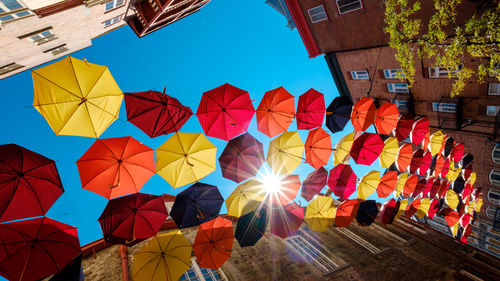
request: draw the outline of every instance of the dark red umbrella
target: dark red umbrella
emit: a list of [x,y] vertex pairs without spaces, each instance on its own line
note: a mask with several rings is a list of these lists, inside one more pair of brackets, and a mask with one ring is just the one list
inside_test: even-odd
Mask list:
[[442,181],[441,179],[441,184],[440,189],[438,194],[439,198],[441,198],[445,196],[446,194],[446,192],[449,188],[450,183],[447,180],[443,179]]
[[424,151],[421,149],[417,149],[413,154],[412,159],[410,165],[410,173],[415,174],[422,164]]
[[410,134],[412,130],[414,122],[414,119],[406,115],[402,115],[404,116],[401,116],[396,127],[395,132],[395,136],[399,142],[401,142],[405,140]]
[[109,201],[98,220],[101,226],[105,241],[116,244],[127,244],[136,243],[153,236],[158,232],[161,226],[168,216],[168,214],[162,197],[143,193],[137,193],[116,198]]
[[362,135],[354,140],[352,147],[350,151],[350,155],[357,164],[364,165],[371,165],[380,155],[384,147],[384,142],[378,134],[370,133],[363,133]]
[[59,272],[81,252],[76,228],[51,219],[46,217],[42,217],[33,219],[8,223],[4,224],[0,224],[0,274],[10,280],[23,281],[39,280],[45,277]]
[[462,176],[466,182],[470,177],[471,175],[473,170],[472,165],[473,164],[469,164],[461,170]]
[[45,215],[48,210],[64,191],[56,166],[54,161],[34,152],[24,148],[15,144],[7,144],[5,145],[0,145],[0,222]]
[[429,130],[429,122],[428,118],[424,117],[422,117],[414,122],[410,136],[411,141],[414,145],[418,145],[424,140],[425,136]]
[[300,206],[294,202],[293,202],[285,206],[277,205],[273,205],[271,220],[271,232],[276,235],[282,238],[285,238],[296,233],[302,224],[304,220],[304,208]]
[[463,143],[456,143],[452,150],[451,155],[453,156],[453,160],[455,163],[459,163],[463,156],[465,152],[465,147]]
[[466,153],[468,154],[465,154],[459,162],[459,165],[462,167],[466,167],[470,164],[472,164],[474,158],[472,154]]
[[400,201],[396,201],[395,199],[391,199],[387,201],[386,201],[381,208],[379,216],[382,223],[385,224],[391,224],[394,220],[395,217],[398,212],[400,205]]
[[429,219],[432,219],[436,213],[439,209],[439,200],[437,199],[432,199],[430,205],[427,215]]
[[415,187],[415,189],[412,194],[411,197],[415,198],[421,194],[424,191],[427,181],[425,178],[419,178]]
[[346,199],[356,190],[356,176],[350,166],[345,164],[339,164],[332,169],[331,169],[329,173],[328,184],[329,187],[336,196]]
[[465,187],[461,194],[462,198],[466,198],[470,196],[472,194],[473,190],[473,189],[472,185],[471,185],[467,183],[466,185],[465,183]]
[[438,194],[441,187],[441,180],[437,178],[435,178],[434,177],[433,182],[431,189],[429,193],[429,197],[431,198],[435,198],[437,194]]
[[429,177],[424,180],[426,180],[425,185],[422,191],[422,195],[423,197],[427,197],[434,198],[429,196],[429,195],[433,186],[433,184],[435,180],[435,178],[431,177]]
[[225,140],[228,140],[247,131],[250,122],[255,113],[255,111],[248,93],[227,83],[204,93],[202,97],[196,114],[203,129],[206,135]]
[[242,135],[230,140],[219,158],[219,163],[223,177],[234,181],[238,183],[255,176],[265,160],[262,143],[253,137],[248,132]]
[[428,151],[426,151],[423,155],[421,164],[418,171],[419,175],[424,176],[425,176],[430,167],[430,165],[432,161],[432,156],[430,152]]
[[448,157],[451,153],[451,152],[455,145],[455,142],[453,138],[448,136],[448,137],[445,138],[445,142],[443,151],[442,152],[444,157]]
[[190,108],[182,105],[177,99],[160,92],[154,91],[144,91],[146,92],[128,93],[124,93],[125,104],[127,113],[127,120],[136,126],[144,132],[151,138],[170,133],[179,131],[192,115],[193,114]]
[[440,177],[444,179],[448,173],[450,164],[449,158],[446,158],[444,161],[444,162],[440,175]]
[[297,129],[302,130],[309,130],[318,127],[322,126],[326,110],[325,107],[324,95],[321,93],[313,89],[310,89],[299,97],[297,108],[296,118],[297,122]]
[[306,178],[302,184],[301,196],[308,201],[312,200],[315,195],[319,194],[322,189],[323,189],[327,182],[328,172],[324,167],[322,167],[310,173]]

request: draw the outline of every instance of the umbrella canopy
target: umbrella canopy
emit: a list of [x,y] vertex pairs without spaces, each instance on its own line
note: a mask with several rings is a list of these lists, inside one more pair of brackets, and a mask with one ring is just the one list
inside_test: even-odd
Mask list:
[[475,210],[478,214],[480,212],[483,204],[483,200],[484,199],[480,198],[478,199],[477,200],[475,206]]
[[257,121],[257,128],[258,130],[271,138],[277,135],[287,131],[295,116],[295,108],[294,97],[282,87],[280,87],[273,90],[266,92],[259,105],[256,111]]
[[177,280],[190,268],[191,262],[191,245],[184,237],[180,230],[176,230],[171,232],[155,236],[144,246],[134,253],[134,261],[132,269],[132,277],[134,281],[172,281]]
[[168,182],[171,186],[175,188],[189,184],[198,181],[215,170],[216,166],[215,162],[217,149],[202,133],[174,133],[166,142],[156,149],[156,157],[157,155],[156,165],[157,173]]
[[345,136],[340,139],[336,146],[336,149],[333,151],[334,165],[336,165],[344,162],[346,158],[349,154],[353,144],[355,136],[354,132]]
[[92,145],[80,158],[76,163],[79,171],[82,187],[83,188],[98,194],[106,198],[110,199],[129,194],[138,192],[142,187],[155,173],[154,150],[139,142],[131,137],[118,137],[120,138],[97,139]]
[[177,195],[171,210],[170,215],[178,227],[179,228],[185,228],[198,225],[213,219],[217,217],[224,200],[217,187],[213,185],[210,185],[198,182],[188,188]]
[[255,110],[252,104],[248,92],[227,83],[223,85],[203,93],[196,115],[206,135],[224,140],[228,140],[247,131],[249,124],[255,113]]
[[353,171],[351,167],[348,165],[343,164],[339,164],[330,170],[329,174],[328,183],[327,183],[329,187],[336,196],[346,199],[356,190],[356,176]]
[[431,219],[432,219],[439,209],[439,200],[437,199],[432,199],[430,203],[429,209],[427,213],[428,218]]
[[299,101],[298,101],[296,118],[297,122],[297,130],[309,130],[317,127],[321,127],[322,125],[325,114],[325,103],[323,94],[313,89],[310,89],[299,97]]
[[395,162],[398,155],[399,149],[399,145],[397,139],[393,137],[389,137],[384,141],[384,146],[381,153],[380,152],[379,161],[382,168],[388,168]]
[[422,198],[420,202],[420,204],[417,210],[416,216],[419,218],[424,218],[427,214],[430,208],[430,206],[431,202],[429,198]]
[[457,193],[454,191],[450,189],[446,191],[445,200],[446,204],[451,208],[453,209],[457,209],[459,203],[459,199]]
[[443,148],[444,142],[443,144],[444,138],[444,137],[443,133],[439,130],[431,135],[430,138],[429,149],[432,155],[433,156],[434,156],[439,153],[440,153]]
[[425,176],[429,168],[432,161],[432,157],[429,151],[426,151],[423,155],[421,164],[418,170],[419,175],[424,176]]
[[234,181],[238,183],[255,176],[265,160],[262,143],[253,137],[248,133],[244,133],[244,134],[230,140],[219,158],[219,163],[223,177]]
[[401,142],[405,140],[409,137],[412,130],[413,129],[414,119],[406,116],[401,116],[399,120],[398,121],[395,131],[395,136],[399,142]]
[[302,183],[301,196],[308,201],[312,200],[315,195],[319,194],[322,189],[323,189],[327,182],[328,172],[324,167],[322,167],[310,173]]
[[303,160],[302,156],[304,151],[304,145],[297,132],[285,132],[270,142],[267,157],[267,161],[273,172],[277,174],[290,174],[301,164]]
[[[459,162],[459,165],[462,167],[466,167],[473,162],[474,158],[472,154],[466,153]],[[457,162],[456,160],[455,162]]]
[[447,223],[450,228],[454,226],[459,220],[459,216],[458,213],[449,208],[447,208],[440,211],[440,215],[442,215],[445,219]]
[[317,169],[327,164],[329,159],[332,152],[331,138],[329,134],[321,128],[317,128],[309,132],[305,144],[305,154],[307,163],[308,163],[316,169]]
[[450,163],[449,158],[445,158],[443,162],[442,171],[441,169],[440,177],[444,179],[445,178],[447,178],[447,175],[450,169]]
[[392,224],[397,213],[399,209],[400,202],[394,199],[390,199],[385,202],[382,206],[380,212],[380,219],[383,224]]
[[15,144],[8,144],[4,145],[0,145],[0,222],[45,215],[49,209],[62,194],[64,190],[54,161],[34,152]]
[[369,200],[365,201],[362,201],[359,205],[359,207],[356,216],[356,220],[360,225],[364,226],[368,226],[372,224],[375,220],[376,219],[379,212],[379,210],[377,204],[375,200]]
[[433,173],[434,177],[441,177],[441,173],[443,169],[445,160],[443,156],[441,155],[437,155],[439,156],[435,156],[435,163]]
[[374,123],[376,112],[376,108],[373,102],[373,98],[364,97],[356,103],[353,107],[351,115],[351,121],[355,131],[365,131],[368,127]]
[[448,173],[446,174],[446,178],[448,181],[452,181],[456,180],[461,173],[461,167],[457,166],[454,165],[456,164],[452,161],[451,160],[449,167]]
[[381,177],[380,182],[377,187],[377,194],[379,198],[385,198],[389,196],[390,194],[394,192],[397,185],[398,179],[398,175],[396,171],[388,171]]
[[240,217],[238,220],[235,232],[235,236],[240,246],[240,247],[244,247],[251,246],[255,245],[265,233],[268,222],[268,214],[267,207],[261,204],[257,209],[246,214]]
[[54,274],[48,281],[81,281],[81,274],[83,271],[81,264],[82,260],[82,254],[79,254],[58,273]]
[[410,136],[410,139],[413,144],[416,145],[420,144],[424,139],[426,135],[429,130],[429,119],[425,117],[422,117],[414,122]]
[[396,104],[390,102],[386,102],[376,110],[376,114],[374,123],[378,133],[386,135],[390,134],[396,127],[398,122],[399,116],[399,112],[397,108]]
[[227,197],[226,202],[227,209],[228,214],[237,218],[257,208],[257,206],[265,197],[265,193],[260,182],[254,179],[249,180],[237,186],[235,190]]
[[420,198],[413,200],[407,207],[405,212],[405,216],[408,218],[410,218],[414,215],[415,215],[421,203],[421,199]]
[[395,163],[398,170],[401,172],[406,170],[410,164],[412,159],[413,154],[413,150],[412,145],[408,143],[404,143],[399,149],[397,159]]
[[10,280],[28,281],[29,280],[38,280],[61,271],[69,263],[81,252],[76,228],[51,219],[46,217],[42,217],[33,219],[0,224],[0,239],[1,243],[0,252],[0,274]]
[[421,148],[425,150],[428,150],[429,145],[430,141],[430,130],[431,129],[427,128],[424,138],[424,139],[421,143]]
[[461,194],[464,191],[465,187],[465,180],[463,178],[459,177],[454,181],[452,183],[452,188],[457,194]]
[[427,181],[425,178],[419,178],[417,182],[417,184],[414,191],[411,196],[411,197],[415,198],[419,196],[424,191]]
[[328,196],[317,196],[308,204],[305,215],[305,220],[311,230],[318,231],[325,232],[329,226],[331,226],[334,220],[336,212],[336,209],[333,203],[333,199]]
[[371,165],[380,155],[384,147],[384,143],[378,134],[370,133],[363,133],[362,135],[354,140],[353,145],[350,152],[350,155],[357,164],[362,165]]
[[380,173],[379,171],[370,171],[364,176],[362,178],[359,184],[358,185],[357,190],[358,198],[361,199],[365,199],[375,192],[380,182],[381,182]]
[[127,120],[139,128],[151,138],[179,131],[192,115],[193,114],[190,108],[182,105],[177,99],[160,92],[150,90],[150,91],[131,93],[124,93],[125,104],[127,113]]
[[234,237],[232,223],[231,221],[220,217],[214,219],[200,225],[192,247],[198,263],[200,267],[215,270],[219,269],[230,257],[232,252]]
[[350,118],[353,108],[353,104],[350,99],[346,96],[339,96],[334,99],[330,104],[326,110],[326,125],[332,133],[335,133],[343,130]]
[[435,198],[439,191],[441,186],[441,180],[437,178],[429,178],[434,180],[433,181],[432,186],[429,193],[429,197],[431,198]]
[[353,199],[351,200],[347,200],[341,203],[337,208],[336,214],[334,219],[336,226],[340,228],[349,226],[352,221],[353,221],[357,214],[360,203],[361,200],[357,199]]
[[294,202],[293,202],[283,207],[279,206],[280,207],[273,206],[271,220],[271,232],[276,235],[282,238],[285,238],[292,235],[297,232],[300,227],[304,221],[304,208],[300,206]]
[[466,227],[468,224],[469,226],[469,224],[472,219],[472,215],[466,213],[466,214],[463,215],[460,219],[460,224],[462,227]]
[[268,193],[270,203],[278,205],[278,204],[285,205],[289,203],[296,198],[299,188],[300,190],[301,184],[300,179],[298,175],[289,175],[281,179],[281,183],[279,188],[272,191]]
[[474,186],[476,179],[477,175],[476,172],[471,172],[469,179],[467,181],[470,185]]
[[451,153],[452,150],[455,145],[455,142],[453,138],[448,136],[446,137],[445,138],[444,147],[442,152],[443,156],[447,158]]
[[412,196],[412,195],[415,190],[418,183],[418,179],[417,175],[413,174],[411,174],[406,180],[402,193],[404,197],[408,197]]
[[428,197],[433,198],[434,196],[431,197],[429,194],[432,188],[435,181],[435,178],[431,177],[426,177],[428,178],[424,178],[425,182],[425,184],[423,190],[421,191],[422,195],[422,197]]
[[168,216],[164,201],[162,197],[143,193],[137,193],[117,198],[110,200],[98,220],[102,230],[105,241],[109,243],[122,244],[128,244],[146,239],[152,237],[158,232]]
[[[452,151],[451,155],[453,155],[453,161],[458,163],[458,162],[462,160],[462,158],[464,155],[465,151],[465,147],[463,143],[456,143]],[[463,167],[465,167],[464,165]]]
[[466,181],[470,178],[473,169],[472,164],[470,164],[468,165],[461,170],[463,179]]
[[398,197],[399,197],[404,188],[406,184],[406,182],[408,178],[408,173],[405,172],[398,175],[398,179],[395,191],[395,196]]
[[409,202],[408,201],[410,200],[406,199],[404,199],[399,201],[399,208],[394,217],[393,221],[395,221],[399,219],[405,212]]
[[439,196],[437,197],[441,198],[446,196],[446,193],[449,187],[449,182],[446,180],[442,180],[441,182],[441,186],[439,192]]
[[123,97],[123,94],[113,78],[107,67],[87,62],[69,56],[59,61],[32,71],[34,90],[34,99],[33,106],[42,114],[56,135],[70,135],[97,138],[117,119]]
[[410,173],[415,174],[422,164],[424,151],[421,149],[417,149],[413,154],[412,159],[410,165]]

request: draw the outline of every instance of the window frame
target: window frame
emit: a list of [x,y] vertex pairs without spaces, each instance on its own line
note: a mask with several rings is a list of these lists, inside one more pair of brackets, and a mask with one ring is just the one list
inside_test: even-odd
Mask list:
[[[500,83],[488,83],[488,90],[487,95],[490,96],[500,96]],[[496,86],[496,92],[493,92],[492,90],[492,86]]]
[[409,93],[409,89],[408,84],[404,83],[387,83],[387,88],[388,92],[393,93]]
[[[319,5],[314,7],[307,10],[309,17],[309,18],[311,21],[311,23],[316,23],[327,20],[329,19],[324,6],[325,5],[321,4]],[[317,9],[320,8],[322,9],[322,12],[316,13],[313,16],[313,10]],[[324,14],[324,18],[319,18],[321,19],[314,20],[313,17],[316,17],[323,14]]]
[[342,1],[340,0],[336,0],[336,4],[339,15],[344,15],[353,12],[361,10],[363,10],[364,6],[363,7],[363,2],[360,0],[352,0],[352,2],[359,2],[360,6],[360,7],[355,9],[344,12],[341,12],[339,4],[339,1]]
[[[485,111],[486,116],[490,116],[495,117],[500,115],[500,106],[498,105],[487,105],[486,108],[486,113]],[[494,113],[492,112],[495,111]]]
[[[500,205],[500,192],[496,190],[492,189],[490,189],[487,194],[487,198],[489,202],[497,205]],[[499,197],[496,199],[490,197],[491,193],[495,193],[496,194],[494,195]]]
[[[112,1],[105,2],[104,5],[104,12],[106,13],[113,10],[121,7],[125,5],[125,0],[110,0]],[[113,3],[112,7],[108,9],[108,6],[107,6],[109,3]],[[117,5],[118,1],[122,1],[123,2],[119,5]]]
[[408,109],[408,100],[404,100],[405,99],[401,100],[391,100],[391,104],[392,103],[396,104],[397,108],[400,109]]
[[[436,79],[456,78],[458,78],[458,73],[460,70],[460,68],[456,69],[458,70],[449,71],[444,67],[428,67],[428,74],[429,78]],[[431,73],[431,70],[433,70],[435,74],[436,75],[432,75]]]
[[[6,6],[4,3],[0,1],[0,23],[4,23],[12,21],[30,16],[34,15],[34,13],[26,7],[18,0],[14,0],[19,7],[20,8],[16,8],[12,9]],[[1,19],[6,17],[11,17],[7,19]]]
[[383,69],[384,77],[384,79],[398,79],[405,78],[403,74],[401,77],[397,77],[397,74],[403,70],[399,69]]
[[[339,265],[334,262],[319,249],[312,244],[300,233],[287,237],[285,240],[289,248],[299,255],[305,260],[310,263],[316,268],[324,275],[326,275],[334,271],[339,268]],[[301,240],[298,242],[295,240]]]
[[18,64],[14,62],[13,63],[5,64],[7,65],[0,66],[0,76],[4,75],[12,71],[14,71],[20,68],[26,67],[23,65]]
[[[433,102],[432,103],[432,111],[436,112],[449,113],[456,113],[457,111],[457,104],[455,103],[434,102]],[[448,108],[454,108],[454,110],[448,110]],[[452,105],[454,106],[451,106]]]
[[500,179],[498,180],[492,180],[492,175],[494,174],[500,178],[500,170],[494,169],[492,169],[489,174],[489,180],[490,184],[494,185],[495,186],[500,186]]
[[[500,156],[497,160],[497,158],[495,158],[495,151],[498,151],[499,156],[500,154],[500,145],[498,142],[492,150],[491,159],[492,157],[492,162],[495,164],[500,164]],[[496,160],[498,161],[495,161]]]
[[[121,18],[122,20],[122,15],[117,15],[119,16],[114,17],[103,22],[104,26],[104,28],[106,28],[110,26],[114,25],[119,22],[120,22]],[[113,22],[113,20],[115,20],[116,18],[116,21]],[[110,22],[108,25],[107,22]]]
[[[206,268],[201,268],[197,262],[196,256],[192,256],[191,259],[191,265],[189,269],[184,273],[183,273],[179,279],[180,280],[184,280],[189,281],[193,280],[206,281],[206,279],[203,273],[202,274],[202,269]],[[229,281],[227,280],[229,280],[223,272],[222,269],[214,270],[210,269],[205,269],[207,270],[209,271],[212,277],[211,280]],[[189,273],[188,273],[191,269],[196,275],[195,279],[191,279],[191,277],[189,277]],[[222,279],[215,279],[215,277],[212,273],[212,272],[216,272],[221,278]],[[180,279],[183,278],[184,276],[184,279]]]
[[368,70],[357,70],[355,71],[350,71],[351,78],[354,80],[368,80],[370,79]]

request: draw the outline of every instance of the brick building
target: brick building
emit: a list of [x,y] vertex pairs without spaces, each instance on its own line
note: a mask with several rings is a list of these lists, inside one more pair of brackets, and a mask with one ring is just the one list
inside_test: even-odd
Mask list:
[[[401,113],[409,113],[415,116],[426,116],[430,121],[431,132],[441,130],[466,146],[467,152],[474,155],[473,167],[478,176],[475,187],[481,189],[484,203],[482,210],[478,217],[471,243],[500,256],[500,145],[500,84],[494,76],[483,84],[469,82],[461,96],[451,98],[449,93],[454,80],[448,78],[448,72],[443,68],[435,67],[432,60],[416,60],[416,74],[414,86],[409,88],[407,82],[394,77],[400,65],[395,58],[395,50],[388,46],[389,35],[383,32],[385,6],[383,1],[351,0],[284,0],[292,17],[310,57],[314,57],[323,54],[332,74],[340,95],[348,96],[355,102],[365,96],[373,97],[379,106],[388,100],[396,103]],[[458,23],[470,17],[484,1],[462,1],[457,10],[458,14],[457,19]],[[417,15],[424,23],[434,12],[433,1],[421,1],[422,7]],[[464,64],[468,66],[478,65],[477,59],[465,57]]]

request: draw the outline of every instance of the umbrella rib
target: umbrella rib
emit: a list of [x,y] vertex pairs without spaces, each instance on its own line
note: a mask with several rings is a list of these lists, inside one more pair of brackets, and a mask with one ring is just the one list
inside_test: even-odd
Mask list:
[[[90,94],[96,85],[97,83],[108,69],[109,68],[105,66],[99,76],[94,82],[94,83],[87,93],[86,92],[85,98]],[[76,78],[76,73],[75,76]],[[74,68],[73,69],[74,71]],[[77,80],[78,82],[78,79]],[[81,92],[81,89],[80,90]],[[123,96],[123,93],[122,94]]]
[[[78,98],[78,100],[82,100],[80,99],[83,98],[70,91],[64,88],[52,81],[43,76],[42,76],[36,72],[36,70],[32,72],[33,74],[37,75],[45,80],[49,82],[55,86],[60,88],[64,90],[70,94]],[[36,106],[42,106],[47,104],[39,104]],[[77,100],[76,100],[72,102],[77,102]],[[53,103],[56,104],[58,103]]]

